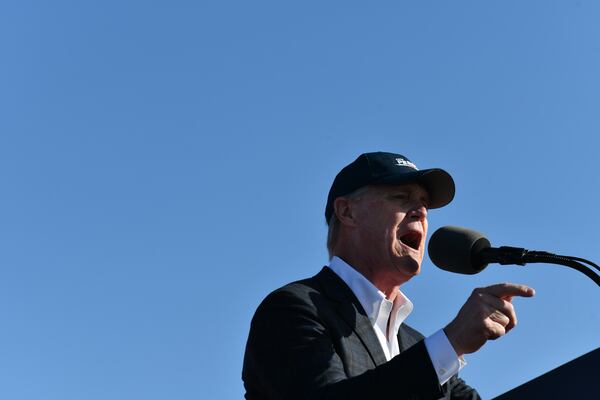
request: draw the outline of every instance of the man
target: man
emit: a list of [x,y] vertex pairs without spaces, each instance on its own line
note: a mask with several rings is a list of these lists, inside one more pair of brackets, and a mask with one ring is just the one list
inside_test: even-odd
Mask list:
[[254,315],[247,344],[242,375],[248,399],[479,399],[479,395],[456,375],[464,363],[462,356],[477,350],[488,340],[500,337],[516,325],[516,317],[511,301],[513,296],[533,296],[533,289],[521,285],[501,284],[475,290],[452,322],[426,339],[403,322],[414,306],[400,291],[400,286],[419,273],[425,250],[428,210],[444,206],[454,198],[454,181],[448,173],[440,169],[420,170],[403,155],[379,152],[362,154],[336,176],[329,193],[325,213],[329,227],[328,244],[331,260],[316,276],[284,286],[267,296]]

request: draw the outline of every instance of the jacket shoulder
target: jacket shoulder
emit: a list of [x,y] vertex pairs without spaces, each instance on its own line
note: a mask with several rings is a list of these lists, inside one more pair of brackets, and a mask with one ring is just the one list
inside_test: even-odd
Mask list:
[[317,303],[324,300],[323,295],[324,288],[320,279],[320,273],[312,277],[292,282],[274,290],[265,297],[257,308],[256,315],[267,309],[282,307],[291,307],[295,306],[316,307]]

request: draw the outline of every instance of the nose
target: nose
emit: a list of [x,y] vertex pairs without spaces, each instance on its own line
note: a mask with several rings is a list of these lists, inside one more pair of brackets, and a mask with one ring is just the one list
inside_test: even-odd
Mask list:
[[415,204],[415,206],[411,209],[410,213],[411,217],[420,221],[424,221],[427,217],[427,213],[428,213],[426,206],[421,202],[417,203],[419,204]]

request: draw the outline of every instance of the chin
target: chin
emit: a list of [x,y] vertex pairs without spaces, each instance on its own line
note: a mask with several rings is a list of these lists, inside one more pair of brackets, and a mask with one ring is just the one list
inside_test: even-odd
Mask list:
[[403,276],[408,278],[407,280],[419,274],[420,270],[421,262],[409,256],[403,256],[393,264],[395,270],[401,272]]

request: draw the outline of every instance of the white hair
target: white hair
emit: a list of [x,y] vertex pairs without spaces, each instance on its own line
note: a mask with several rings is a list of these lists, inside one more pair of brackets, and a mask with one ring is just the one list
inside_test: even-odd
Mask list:
[[[339,234],[340,222],[335,212],[335,207],[333,207],[333,212],[328,224],[327,247],[330,259],[334,256],[333,251],[338,239]],[[364,186],[348,194],[338,197],[343,197],[349,200],[359,200],[370,188],[370,186]]]

